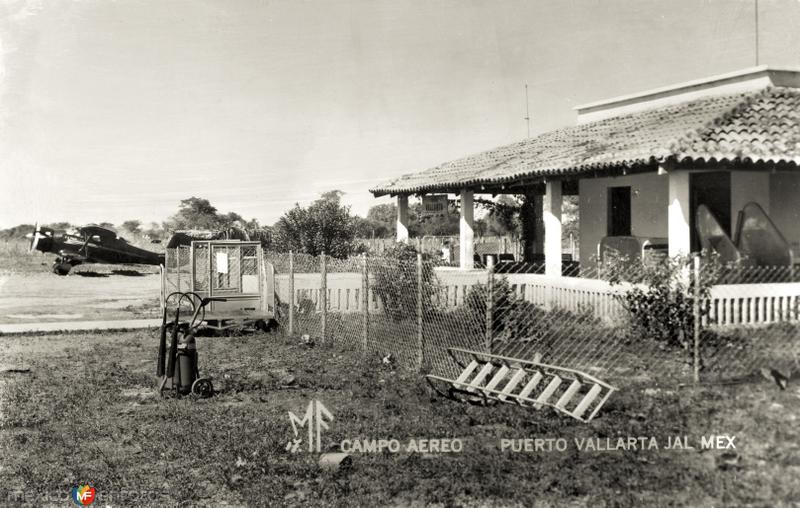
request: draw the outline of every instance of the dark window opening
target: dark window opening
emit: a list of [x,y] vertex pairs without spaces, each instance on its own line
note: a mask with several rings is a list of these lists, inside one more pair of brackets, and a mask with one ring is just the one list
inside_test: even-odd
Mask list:
[[696,212],[699,205],[704,204],[713,214],[725,232],[730,238],[732,229],[731,220],[731,178],[729,172],[690,173],[690,205],[691,251],[696,252],[701,249],[700,242],[696,229]]
[[608,236],[631,236],[631,186],[624,187],[610,187],[608,190],[608,225],[607,232]]

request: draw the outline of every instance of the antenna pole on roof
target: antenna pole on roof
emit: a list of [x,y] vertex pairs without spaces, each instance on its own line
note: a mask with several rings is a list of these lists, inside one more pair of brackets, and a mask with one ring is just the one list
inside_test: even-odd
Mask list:
[[758,66],[759,64],[759,18],[758,20],[759,11],[758,0],[754,0],[755,28],[755,65]]
[[523,118],[526,120],[527,126],[527,136],[529,139],[530,135],[530,119],[529,110],[528,89],[528,85],[526,82],[525,87],[526,111],[526,116]]

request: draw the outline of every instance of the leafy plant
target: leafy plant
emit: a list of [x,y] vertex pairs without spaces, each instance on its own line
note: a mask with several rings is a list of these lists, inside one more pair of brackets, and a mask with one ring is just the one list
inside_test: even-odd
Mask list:
[[652,261],[631,260],[623,256],[615,256],[605,261],[604,272],[612,284],[630,283],[630,288],[616,296],[629,314],[630,330],[635,337],[647,337],[675,346],[687,348],[694,333],[695,319],[700,319],[707,312],[706,305],[699,305],[699,313],[695,315],[694,305],[695,285],[702,301],[708,297],[711,286],[716,283],[723,268],[717,257],[707,256],[702,260],[699,278],[694,276],[692,268],[692,257],[686,256],[666,257],[656,262]]
[[[418,292],[417,272],[417,252],[415,248],[403,243],[397,243],[385,251],[381,259],[370,259],[370,270],[374,277],[371,288],[382,304],[386,315],[396,322],[417,315],[417,296],[419,292],[422,299],[422,307],[425,312],[429,312],[432,308],[432,300],[439,288],[431,262],[423,262],[422,271],[422,286]],[[423,255],[423,261],[428,260],[428,256]]]
[[[497,277],[493,279],[492,298],[492,337],[499,339],[512,340],[523,338],[530,338],[536,335],[536,329],[542,320],[536,318],[544,314],[544,310],[516,295],[505,277]],[[485,335],[487,323],[486,316],[489,293],[488,284],[481,283],[472,286],[465,298],[463,309],[467,315],[472,316],[472,320],[481,335]]]
[[336,258],[345,258],[360,251],[360,247],[355,240],[357,229],[355,218],[350,213],[350,207],[340,204],[340,194],[337,190],[325,194],[306,208],[296,205],[279,219],[274,226],[272,249],[283,252],[292,251],[316,256],[325,253]]

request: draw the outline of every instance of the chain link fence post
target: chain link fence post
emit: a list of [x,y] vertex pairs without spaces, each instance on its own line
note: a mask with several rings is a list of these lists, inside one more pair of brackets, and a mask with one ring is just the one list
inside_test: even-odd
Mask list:
[[700,311],[700,303],[701,293],[700,282],[701,260],[699,254],[693,257],[693,347],[693,379],[695,384],[699,383],[700,357],[699,351],[700,333],[701,320]]
[[417,252],[417,279],[416,288],[417,298],[416,302],[417,312],[417,363],[418,371],[422,371],[424,360],[423,324],[423,261],[422,252]]
[[365,252],[362,256],[362,293],[361,297],[362,315],[362,341],[363,353],[366,358],[368,354],[369,320],[369,277],[367,255]]
[[294,277],[294,256],[292,251],[289,251],[289,277],[288,284],[289,288],[288,311],[288,332],[291,337],[295,332],[294,326],[295,322],[295,300]]
[[488,353],[492,353],[492,341],[493,337],[492,333],[493,323],[493,314],[494,274],[494,256],[487,256],[487,290],[486,313],[485,317],[486,321],[485,348]]
[[322,342],[327,343],[327,313],[328,309],[327,286],[327,269],[326,254],[322,251],[320,260],[321,278],[320,300],[321,308],[321,328]]

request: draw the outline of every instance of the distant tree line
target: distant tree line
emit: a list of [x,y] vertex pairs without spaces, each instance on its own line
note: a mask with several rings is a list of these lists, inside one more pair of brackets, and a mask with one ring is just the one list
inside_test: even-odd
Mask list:
[[[392,202],[371,207],[365,218],[352,214],[350,207],[342,204],[341,199],[344,193],[336,189],[324,193],[308,206],[295,205],[287,211],[271,226],[262,225],[255,219],[246,220],[236,212],[222,213],[206,199],[194,196],[180,201],[178,211],[160,224],[153,222],[146,225],[135,219],[127,220],[118,226],[105,222],[98,224],[131,239],[164,240],[175,230],[200,229],[224,230],[234,228],[246,231],[252,239],[261,241],[267,248],[278,251],[292,251],[314,255],[325,252],[335,257],[343,258],[359,252],[364,248],[358,240],[365,238],[392,238],[395,234],[397,207]],[[527,204],[526,197],[505,195],[494,200],[476,199],[476,204],[488,212],[474,222],[477,236],[491,235],[519,237],[526,234],[526,222],[521,220],[521,211]],[[421,202],[413,201],[409,207],[409,232],[413,237],[458,235],[459,229],[459,202],[452,199],[445,214],[423,215]],[[565,200],[564,213],[565,231],[577,233],[577,200],[569,197]],[[0,231],[0,239],[22,238],[35,227],[31,224],[23,224]],[[75,226],[62,222],[43,225],[58,230],[66,230]]]

